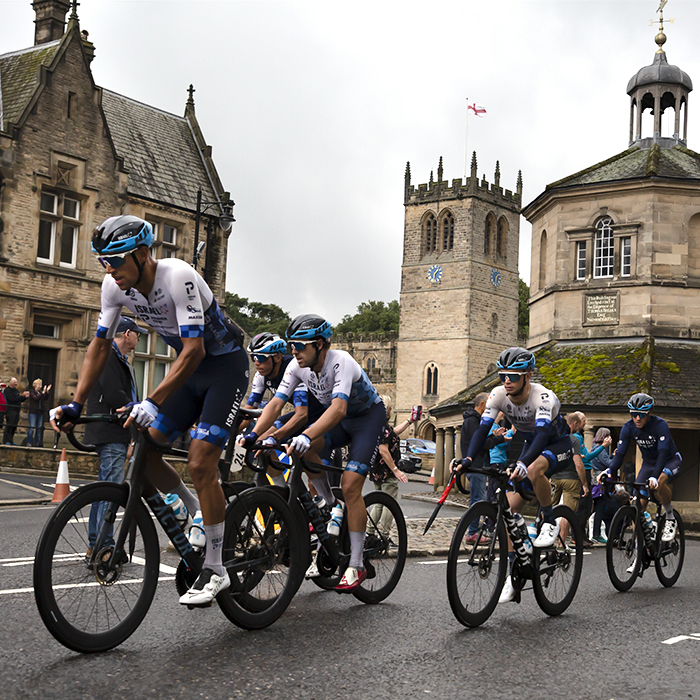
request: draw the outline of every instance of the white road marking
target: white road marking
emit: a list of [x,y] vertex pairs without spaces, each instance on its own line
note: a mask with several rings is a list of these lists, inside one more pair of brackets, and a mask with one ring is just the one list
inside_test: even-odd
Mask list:
[[[34,563],[34,557],[20,557],[22,558],[6,559],[0,560],[0,565],[4,567],[10,567],[27,565]],[[54,560],[67,561],[73,560],[80,561],[84,561],[84,554],[80,553],[68,553],[66,554],[54,555]],[[159,564],[159,571],[164,574],[173,575],[176,573],[177,569],[162,563]],[[142,557],[134,556],[132,560],[134,564],[145,565],[146,561]]]
[[[99,582],[90,582],[90,583],[58,585],[53,587],[54,590],[100,586]],[[0,590],[0,595],[26,593],[34,593],[34,587],[30,587],[28,588],[14,589]],[[137,583],[141,583],[144,579],[130,579],[123,581],[118,581],[110,585],[129,585]],[[175,580],[175,576],[170,576],[166,577],[159,577],[157,581],[170,581]]]
[[20,487],[43,495],[49,497],[53,495],[53,492],[48,492],[38,488],[20,482],[16,482],[4,479],[0,479],[0,482],[10,485]]
[[688,640],[693,640],[700,641],[700,633],[692,633],[689,635],[681,635],[670,638],[661,642],[663,644],[669,645],[677,643],[681,641]]

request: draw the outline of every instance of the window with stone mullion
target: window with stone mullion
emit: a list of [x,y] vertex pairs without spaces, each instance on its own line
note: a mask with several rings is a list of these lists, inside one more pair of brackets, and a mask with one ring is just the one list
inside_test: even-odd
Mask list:
[[609,278],[613,276],[614,253],[614,242],[612,228],[611,229],[612,219],[608,218],[602,218],[596,225],[596,229],[594,251],[594,278]]

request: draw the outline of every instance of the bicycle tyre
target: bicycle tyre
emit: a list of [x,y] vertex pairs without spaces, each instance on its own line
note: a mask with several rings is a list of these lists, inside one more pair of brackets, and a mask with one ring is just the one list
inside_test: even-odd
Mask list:
[[[364,500],[368,515],[368,529],[374,534],[366,536],[363,555],[363,560],[369,576],[353,592],[354,597],[367,604],[376,604],[386,599],[397,586],[402,574],[407,556],[408,538],[404,515],[397,501],[385,492],[375,490],[366,494]],[[380,519],[384,517],[385,509],[392,515],[388,528]],[[380,516],[375,513],[378,507],[382,508]],[[380,525],[385,528],[387,532],[380,532]]]
[[[461,518],[453,534],[447,562],[447,584],[448,598],[453,614],[462,625],[469,627],[477,627],[484,623],[495,609],[508,572],[508,540],[504,523],[497,520],[497,507],[485,501],[474,504]],[[494,542],[483,542],[483,537],[487,532],[489,519],[492,524],[497,522]],[[476,531],[478,542],[466,542],[468,528],[475,521],[479,523]]]
[[553,517],[560,520],[566,519],[569,524],[569,532],[576,543],[568,546],[560,534],[552,547],[535,548],[533,554],[533,590],[538,604],[545,613],[551,616],[560,615],[569,607],[575,596],[580,580],[583,563],[583,531],[572,509],[567,506],[561,505],[554,508]]
[[232,622],[243,629],[250,630],[262,629],[271,625],[283,614],[300,586],[304,573],[303,564],[305,560],[302,537],[292,510],[278,494],[265,487],[246,490],[227,507],[222,558],[231,579],[231,586],[217,595],[217,602],[225,616]]
[[101,482],[81,487],[65,498],[46,523],[37,545],[34,564],[33,580],[36,603],[42,620],[50,632],[61,644],[77,652],[92,653],[107,651],[124,642],[138,627],[147,613],[154,596],[158,579],[160,559],[159,541],[153,521],[143,503],[139,503],[134,513],[134,529],[126,538],[128,560],[111,572],[107,572],[96,563],[90,566],[85,558],[88,545],[88,521],[92,503],[115,502],[119,507],[113,533],[115,540],[124,522],[122,518],[128,495],[128,486]]
[[642,564],[642,554],[644,546],[644,540],[641,526],[636,528],[637,516],[637,511],[634,506],[629,505],[619,508],[612,519],[606,547],[606,562],[608,575],[612,584],[618,591],[625,592],[630,589],[639,575]]
[[656,544],[656,554],[654,560],[657,577],[664,587],[671,587],[676,583],[681,573],[684,560],[685,548],[685,538],[684,525],[680,514],[674,510],[677,526],[676,534],[673,541],[666,543],[662,542],[661,537],[666,520],[665,515],[661,515],[658,522]]

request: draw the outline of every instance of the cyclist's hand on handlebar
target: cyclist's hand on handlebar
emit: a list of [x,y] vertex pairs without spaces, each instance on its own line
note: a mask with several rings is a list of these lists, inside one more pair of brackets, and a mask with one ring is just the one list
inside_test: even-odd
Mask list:
[[145,430],[153,423],[159,412],[159,406],[152,400],[147,398],[142,401],[131,406],[131,412],[124,425],[127,429],[134,422],[139,430]]
[[598,483],[602,483],[607,480],[611,479],[611,474],[610,469],[606,469],[599,474],[597,478]]
[[518,461],[513,468],[507,470],[509,475],[512,480],[517,481],[521,481],[527,477],[527,468],[524,463]]
[[69,404],[56,407],[49,411],[50,422],[53,429],[57,432],[63,431],[68,432],[75,426],[73,422],[80,416],[83,406],[79,403],[74,401]]
[[292,451],[296,451],[299,455],[306,453],[310,449],[311,443],[311,439],[303,433],[293,438],[287,450],[287,454],[290,455]]
[[649,477],[648,482],[649,487],[654,490],[658,488],[658,480],[654,477]]
[[252,431],[248,433],[239,437],[236,443],[241,447],[249,447],[257,441],[257,434]]
[[462,460],[454,458],[450,464],[450,469],[451,473],[461,473],[463,467],[467,467],[471,465],[472,461],[470,457],[466,457]]

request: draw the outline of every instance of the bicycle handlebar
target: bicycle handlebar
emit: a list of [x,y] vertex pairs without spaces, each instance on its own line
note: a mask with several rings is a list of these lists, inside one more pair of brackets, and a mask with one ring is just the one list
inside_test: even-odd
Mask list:
[[530,501],[534,499],[534,492],[523,490],[523,480],[515,481],[510,481],[510,478],[505,469],[490,467],[474,467],[470,465],[462,468],[461,473],[469,473],[482,474],[511,484],[515,492],[525,500]]

